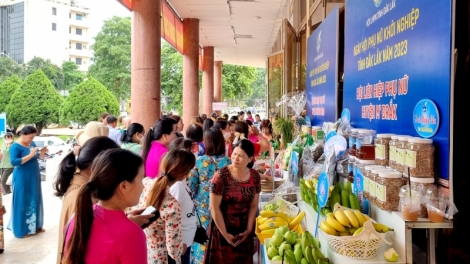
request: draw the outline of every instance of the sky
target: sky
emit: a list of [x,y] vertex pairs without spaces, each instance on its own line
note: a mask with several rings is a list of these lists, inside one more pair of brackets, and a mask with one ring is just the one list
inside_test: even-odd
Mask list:
[[131,12],[126,8],[117,0],[78,0],[82,3],[90,7],[90,14],[89,18],[91,23],[90,24],[90,35],[93,39],[97,35],[103,25],[104,21],[114,16],[131,16]]

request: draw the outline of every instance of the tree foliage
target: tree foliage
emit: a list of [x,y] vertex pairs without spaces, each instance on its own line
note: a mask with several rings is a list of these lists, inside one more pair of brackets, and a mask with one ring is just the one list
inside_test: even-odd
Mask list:
[[0,84],[0,113],[5,111],[6,107],[15,91],[19,88],[22,82],[22,81],[18,76],[14,75],[13,75]]
[[53,123],[58,122],[59,118],[59,111],[64,99],[59,94],[45,74],[40,70],[38,70],[27,77],[19,88],[13,94],[9,103],[6,108],[6,112],[8,116],[8,124],[12,127],[17,127],[21,124],[34,124],[38,130],[38,134],[41,134],[43,128],[47,125]]
[[69,122],[73,122],[84,125],[91,121],[96,120],[102,112],[107,112],[117,116],[119,115],[119,104],[115,96],[109,91],[97,80],[91,77],[87,80],[79,84],[73,88],[68,96],[65,100],[60,112],[60,122],[65,125],[69,125]]
[[20,78],[24,78],[26,73],[25,71],[25,67],[24,66],[19,64],[13,60],[7,57],[0,56],[0,82],[2,82],[9,78],[10,76],[15,75],[19,76]]
[[130,96],[131,69],[131,21],[130,17],[115,17],[105,21],[101,30],[95,38],[95,44],[92,45],[93,55],[92,61],[94,62],[89,69],[89,75],[95,78],[103,84],[107,88],[118,98],[125,99]]
[[29,75],[36,72],[37,70],[41,69],[42,71],[47,77],[51,82],[57,91],[64,90],[64,74],[61,67],[54,64],[48,59],[46,60],[39,57],[35,57],[30,61],[26,64],[27,70],[27,74]]
[[223,100],[238,99],[246,99],[253,94],[253,90],[251,85],[255,79],[255,68],[251,67],[235,65],[225,64],[223,66],[223,81],[222,85],[223,89]]
[[167,105],[165,110],[170,111],[174,109],[181,113],[182,111],[182,89],[183,85],[182,80],[183,79],[182,74],[183,71],[182,66],[182,55],[177,51],[169,44],[165,41],[162,41],[161,54],[161,87],[163,96],[167,97]]
[[79,69],[78,65],[74,62],[70,61],[64,61],[62,65],[62,69],[64,76],[64,90],[70,91],[71,89],[84,80],[85,76],[82,72],[77,69]]
[[261,106],[263,101],[264,103],[266,100],[266,72],[265,68],[256,68],[255,71],[255,80],[251,83],[251,87],[253,91],[253,93],[250,99],[251,102],[248,102],[248,105],[254,106],[257,105]]

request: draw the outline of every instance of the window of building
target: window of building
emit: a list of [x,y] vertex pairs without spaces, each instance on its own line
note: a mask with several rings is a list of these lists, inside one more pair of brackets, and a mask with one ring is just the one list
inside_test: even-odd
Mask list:
[[69,33],[71,33],[71,27],[69,27]]
[[82,65],[82,58],[76,58],[75,61],[77,65]]
[[57,11],[56,7],[52,7],[52,15],[57,15]]
[[76,20],[80,20],[81,21],[83,17],[82,14],[76,14]]
[[78,28],[76,28],[76,35],[82,35],[82,29]]
[[55,31],[56,31],[56,23],[52,23],[52,30]]
[[82,50],[82,44],[80,43],[76,43],[76,49],[78,50]]

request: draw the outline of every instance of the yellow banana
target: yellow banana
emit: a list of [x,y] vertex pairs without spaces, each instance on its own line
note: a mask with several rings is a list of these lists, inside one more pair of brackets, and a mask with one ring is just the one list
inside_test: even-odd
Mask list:
[[337,236],[338,234],[338,233],[334,228],[330,226],[324,221],[323,220],[320,224],[320,229],[324,231],[326,233],[330,235],[332,235]]
[[383,224],[373,223],[373,225],[376,231],[380,233],[385,233],[390,231],[394,231],[394,229],[393,228],[389,228],[389,227]]
[[259,216],[258,219],[258,225],[260,225],[264,223],[269,219],[271,218],[263,217]]
[[276,229],[269,229],[261,231],[261,234],[274,234]]
[[327,216],[326,221],[327,224],[332,227],[339,232],[345,232],[346,230],[344,226],[333,217],[329,216]]
[[345,214],[351,226],[356,227],[354,228],[359,228],[359,223],[357,219],[352,211],[353,210],[344,210],[344,214]]
[[360,227],[362,227],[365,221],[365,220],[362,213],[358,210],[353,210],[353,212],[357,219]]
[[308,188],[313,190],[313,185],[311,181],[312,180],[307,179],[306,181],[305,179],[305,184]]
[[300,223],[305,216],[306,213],[303,211],[301,211],[289,224],[289,228],[292,229],[298,224]]
[[347,231],[345,232],[341,232],[340,231],[339,236],[350,236],[349,232]]
[[269,218],[262,224],[272,223],[270,222],[282,222],[286,225],[284,226],[289,226],[289,222],[288,222],[284,219],[280,217],[275,217],[277,216]]
[[365,228],[361,227],[357,229],[353,234],[353,236],[359,235],[363,230]]
[[327,212],[326,217],[330,216],[335,217],[334,214],[335,213],[328,213]]
[[357,229],[358,228],[352,227],[347,230],[351,236],[352,235],[353,235]]
[[369,221],[367,220],[371,220],[371,219],[368,215],[364,214],[362,214],[363,218],[364,218],[364,222]]
[[281,212],[277,211],[270,211],[264,210],[260,212],[260,215],[263,217],[270,218],[274,217],[278,217],[282,218],[286,221],[289,222],[289,217],[285,214]]
[[262,231],[270,229],[274,229],[277,228],[281,226],[287,226],[285,220],[284,222],[278,221],[276,222],[265,223],[261,225],[260,224],[258,228]]
[[348,227],[352,227],[351,226],[347,217],[346,216],[343,211],[337,210],[338,211],[334,212],[335,219],[339,222],[344,226]]

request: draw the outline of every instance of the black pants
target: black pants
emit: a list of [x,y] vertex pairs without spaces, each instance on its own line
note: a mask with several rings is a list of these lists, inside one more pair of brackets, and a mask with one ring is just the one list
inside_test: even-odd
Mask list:
[[11,193],[11,189],[9,185],[6,184],[6,183],[8,179],[11,175],[14,169],[15,168],[0,168],[1,184],[2,184],[3,194],[7,194]]
[[[181,263],[184,264],[189,264],[190,262],[190,257],[191,247],[188,247],[184,255],[181,256]],[[173,259],[168,255],[168,264],[176,264],[176,261]]]

